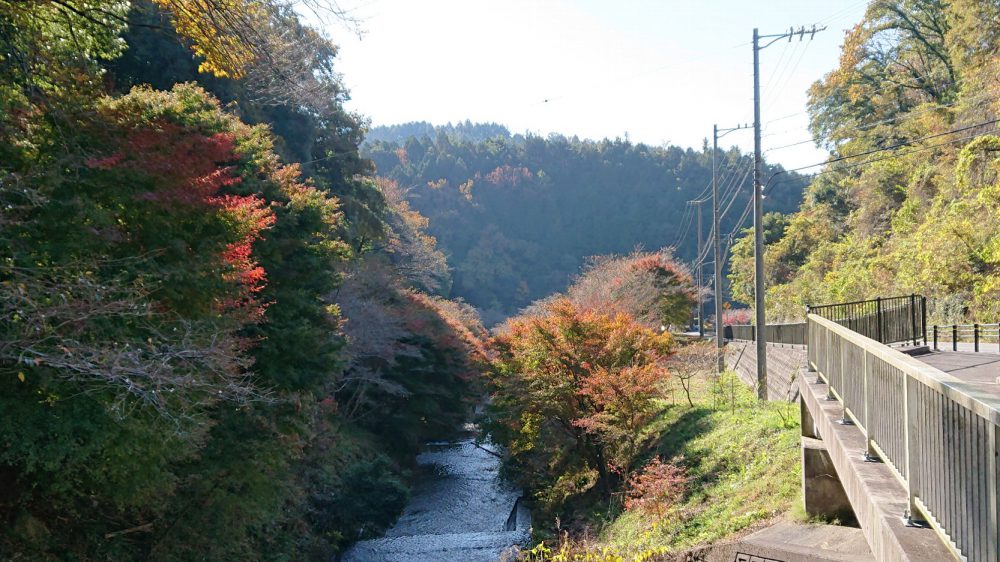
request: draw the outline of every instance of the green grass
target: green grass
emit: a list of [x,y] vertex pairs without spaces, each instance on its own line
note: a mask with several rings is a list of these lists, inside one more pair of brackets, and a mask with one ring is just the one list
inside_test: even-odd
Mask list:
[[665,401],[663,412],[646,428],[654,444],[649,456],[658,454],[665,459],[673,459],[687,467],[689,479],[685,496],[662,520],[636,512],[626,512],[608,523],[600,533],[598,542],[630,553],[664,549],[674,551],[738,536],[762,521],[791,512],[800,497],[799,426],[798,404],[758,403],[752,392],[727,373],[715,384],[707,380],[695,380],[692,395],[695,407],[689,406],[678,383],[672,400]]

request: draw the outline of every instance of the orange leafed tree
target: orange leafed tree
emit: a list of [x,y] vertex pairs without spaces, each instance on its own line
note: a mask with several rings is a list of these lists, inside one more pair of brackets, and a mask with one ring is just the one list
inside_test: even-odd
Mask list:
[[641,429],[655,412],[655,402],[668,375],[664,362],[673,342],[671,336],[642,326],[626,313],[607,314],[594,310],[585,310],[564,298],[542,305],[536,313],[509,320],[493,340],[493,390],[490,425],[494,437],[510,446],[510,455],[531,488],[537,490],[543,508],[557,510],[574,496],[594,491],[608,497],[618,479],[628,474],[643,439]]
[[687,479],[684,469],[679,466],[668,462],[664,462],[658,457],[654,457],[641,471],[633,475],[629,481],[625,507],[629,510],[638,510],[661,519],[666,515],[667,511],[681,499]]
[[697,289],[689,270],[674,258],[668,249],[654,252],[643,252],[637,251],[625,256],[604,256],[593,258],[585,271],[566,292],[566,296],[580,307],[587,309],[623,312],[630,314],[638,321],[652,328],[674,325],[682,325],[689,321],[697,301]]

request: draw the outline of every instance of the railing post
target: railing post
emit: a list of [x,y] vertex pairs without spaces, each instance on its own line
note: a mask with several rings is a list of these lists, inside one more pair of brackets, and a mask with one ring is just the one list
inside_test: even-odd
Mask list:
[[997,473],[997,435],[998,429],[991,419],[987,424],[986,438],[987,436],[986,450],[987,499],[988,517],[987,528],[989,540],[987,540],[988,550],[988,559],[993,560],[1000,559],[1000,547],[995,539],[998,535],[998,524]]
[[973,326],[974,330],[974,351],[979,353],[979,324],[975,322]]
[[933,325],[932,329],[933,335],[933,348],[936,352],[938,349],[938,327],[937,325]]
[[927,300],[925,296],[921,296],[921,316],[922,314],[921,327],[923,345],[927,345]]
[[916,465],[915,448],[911,442],[920,428],[916,426],[917,415],[910,415],[914,409],[911,404],[914,394],[911,389],[911,377],[904,370],[903,374],[903,392],[904,419],[903,421],[905,461],[905,478],[908,497],[908,504],[906,518],[908,525],[923,521],[919,511],[916,506],[916,497],[920,493],[919,482],[915,482],[913,469]]
[[880,343],[884,343],[882,329],[883,324],[882,319],[882,307],[881,303],[882,301],[881,297],[876,297],[876,331],[877,339]]
[[911,339],[914,346],[918,345],[917,344],[917,331],[916,308],[916,302],[917,302],[915,293],[910,295],[911,336]]
[[872,393],[869,390],[869,355],[866,349],[862,349],[863,371],[863,407],[864,429],[866,444],[866,449],[864,456],[866,461],[873,462],[877,461],[878,457],[874,447],[874,438],[872,434],[872,423],[870,418]]
[[[822,327],[817,335],[817,340],[819,344],[817,347],[817,383],[828,383],[828,374],[829,370],[826,365],[827,357],[829,353],[829,344],[828,337],[829,331],[826,327]],[[826,373],[821,377],[821,373]]]
[[952,343],[953,351],[957,351],[957,337],[958,331],[957,324],[953,324],[952,329]]

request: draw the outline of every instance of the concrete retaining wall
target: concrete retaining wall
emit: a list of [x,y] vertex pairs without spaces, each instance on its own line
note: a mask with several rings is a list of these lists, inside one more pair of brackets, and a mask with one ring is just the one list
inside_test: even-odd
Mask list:
[[[807,357],[805,347],[775,344],[767,344],[768,379],[768,400],[782,400],[793,401],[798,399],[798,388],[795,382],[799,376],[807,370]],[[731,341],[726,344],[725,353],[727,366],[738,374],[743,382],[756,390],[756,347],[753,341]]]

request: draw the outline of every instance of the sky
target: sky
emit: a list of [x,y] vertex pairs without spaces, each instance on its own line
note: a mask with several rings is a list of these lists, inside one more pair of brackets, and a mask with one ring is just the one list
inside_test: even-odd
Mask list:
[[[756,25],[762,35],[783,33],[791,27],[828,26],[811,40],[783,39],[760,51],[762,141],[766,160],[792,168],[822,162],[827,154],[808,141],[807,87],[836,67],[845,30],[862,19],[866,0],[687,0],[339,0],[339,6],[359,21],[356,29],[329,19],[322,26],[340,48],[339,69],[352,96],[346,107],[369,118],[374,126],[420,120],[438,124],[468,120],[504,124],[512,133],[557,134],[594,139],[619,137],[649,144],[699,148],[706,139],[711,143],[713,123],[723,128],[753,122],[752,30]],[[736,131],[719,140],[721,148],[735,145],[752,152],[752,131]]]

